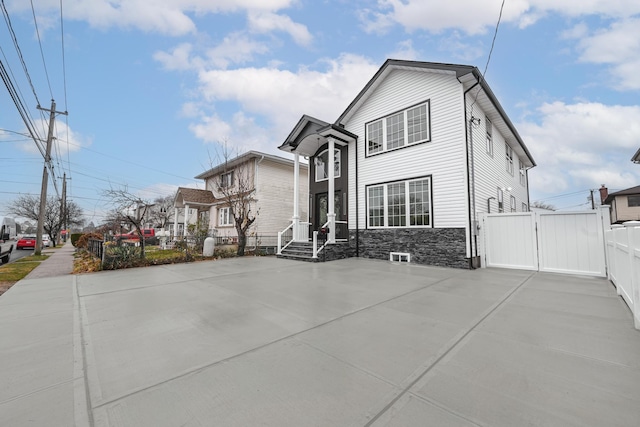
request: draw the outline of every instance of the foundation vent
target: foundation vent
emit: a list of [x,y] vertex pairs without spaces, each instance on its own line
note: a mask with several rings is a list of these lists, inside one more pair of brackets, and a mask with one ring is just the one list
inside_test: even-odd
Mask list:
[[391,252],[390,251],[390,255],[389,259],[391,262],[410,263],[410,253]]

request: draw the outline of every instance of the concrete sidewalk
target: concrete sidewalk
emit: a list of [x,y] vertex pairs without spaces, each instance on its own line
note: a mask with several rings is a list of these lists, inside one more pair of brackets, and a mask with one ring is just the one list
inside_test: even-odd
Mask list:
[[69,239],[62,247],[54,249],[44,249],[41,253],[49,255],[49,258],[44,261],[27,275],[24,279],[32,279],[52,277],[72,274],[73,270],[73,265],[75,248]]
[[20,281],[0,298],[0,385],[0,425],[157,426],[208,425],[233,426],[366,426],[520,425],[635,426],[640,423],[640,332],[634,330],[630,312],[607,280],[511,270],[486,269],[471,271],[396,264],[362,259],[350,259],[321,264],[311,264],[265,257],[235,259]]

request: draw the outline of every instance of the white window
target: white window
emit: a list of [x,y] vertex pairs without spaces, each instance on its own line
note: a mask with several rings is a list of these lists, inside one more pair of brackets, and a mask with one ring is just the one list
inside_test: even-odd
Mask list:
[[[328,166],[329,168],[328,150],[325,150],[316,157],[315,158],[314,162],[315,166],[315,170],[316,182],[328,179]],[[334,178],[339,178],[341,169],[341,153],[339,149],[335,149],[334,154]]]
[[381,227],[420,227],[431,226],[430,203],[431,197],[430,178],[397,182],[371,186],[367,188],[368,216],[368,226],[372,228]]
[[485,116],[486,134],[486,150],[488,154],[492,157],[493,157],[493,149],[492,128],[492,124],[490,120],[486,117]]
[[514,172],[513,157],[513,151],[511,147],[505,142],[506,167],[507,172],[509,172],[512,176]]
[[522,205],[522,212],[528,212],[528,208],[527,204],[523,202]]
[[519,160],[519,168],[520,184],[524,186],[526,185],[526,169],[524,164],[520,158]]
[[429,141],[430,137],[429,106],[429,102],[425,103],[371,122],[366,125],[367,155],[400,148],[409,145]]
[[219,208],[219,218],[218,225],[221,226],[229,226],[233,225],[232,218],[233,220],[229,207],[225,207],[223,208]]
[[498,211],[499,213],[503,213],[504,211],[503,192],[504,191],[500,188],[498,188],[497,196],[498,206]]
[[516,212],[516,200],[515,196],[511,195],[510,198],[510,206],[511,212]]
[[233,185],[233,181],[234,177],[233,171],[225,173],[224,173],[220,175],[220,187],[230,187]]

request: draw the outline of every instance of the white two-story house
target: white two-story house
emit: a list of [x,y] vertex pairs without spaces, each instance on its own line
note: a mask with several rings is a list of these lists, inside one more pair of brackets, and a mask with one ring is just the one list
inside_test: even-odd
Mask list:
[[[293,241],[316,240],[313,256],[329,259],[351,256],[408,261],[418,263],[466,268],[478,265],[477,222],[479,212],[526,212],[529,206],[528,171],[535,163],[525,144],[478,69],[472,66],[398,60],[386,61],[343,113],[331,124],[304,114],[279,149],[294,154],[294,162],[299,164],[300,156],[309,158],[309,224],[300,222],[293,211]],[[323,247],[324,230],[328,244]],[[298,204],[301,197],[293,195]]]

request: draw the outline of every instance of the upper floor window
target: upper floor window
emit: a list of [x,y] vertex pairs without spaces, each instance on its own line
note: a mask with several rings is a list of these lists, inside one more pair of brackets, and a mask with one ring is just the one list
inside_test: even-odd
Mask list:
[[524,186],[526,185],[526,169],[524,163],[519,158],[519,170],[520,184]]
[[218,213],[219,211],[219,216],[218,225],[221,226],[229,226],[233,225],[232,220],[232,216],[229,207],[225,207],[223,208],[219,208]]
[[627,197],[628,207],[640,207],[640,195],[630,195],[628,196]]
[[431,197],[430,178],[403,181],[371,186],[367,188],[367,221],[369,227],[418,227],[431,226],[430,203]]
[[220,175],[220,187],[230,187],[233,185],[234,175],[233,171],[229,171],[231,172],[224,173]]
[[513,155],[513,151],[511,147],[505,142],[506,169],[512,176],[514,172]]
[[493,157],[493,147],[492,128],[492,124],[490,120],[486,117],[485,116],[486,136],[486,150],[488,154],[492,157]]
[[408,109],[371,122],[366,125],[367,154],[369,155],[399,148],[409,145],[428,141],[430,137],[429,102],[427,102]]
[[[328,179],[329,173],[328,175],[329,165],[328,150],[325,150],[316,156],[314,161],[315,167],[315,177],[316,182]],[[339,149],[334,149],[334,178],[339,178],[341,169],[341,153]]]

